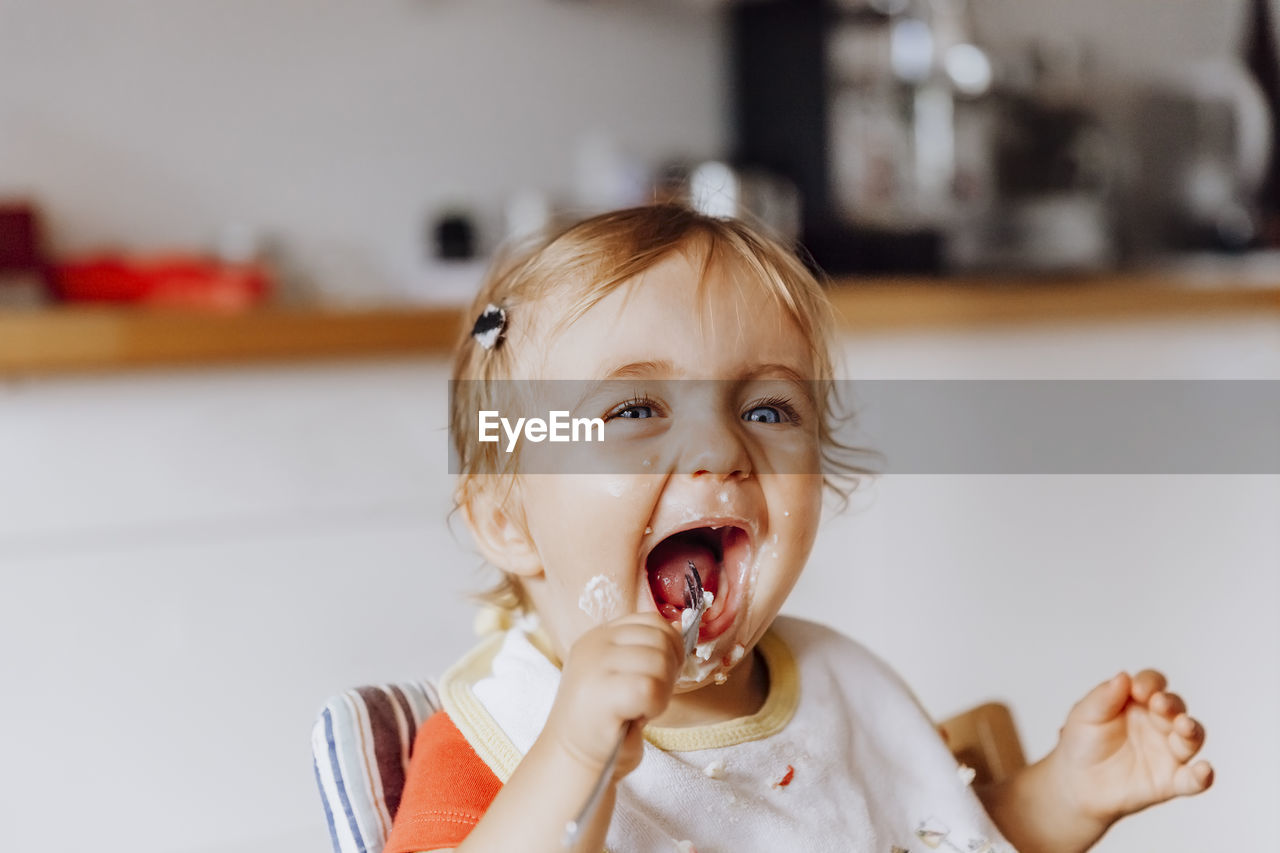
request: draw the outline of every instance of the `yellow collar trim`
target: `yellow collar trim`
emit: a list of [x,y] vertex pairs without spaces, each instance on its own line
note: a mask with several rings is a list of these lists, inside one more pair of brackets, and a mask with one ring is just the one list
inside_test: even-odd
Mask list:
[[769,691],[763,706],[754,714],[704,726],[684,727],[666,727],[651,725],[644,727],[644,738],[655,746],[666,751],[684,752],[733,746],[747,742],[768,738],[782,730],[793,717],[799,701],[799,683],[798,670],[790,650],[777,634],[771,630],[765,634],[757,645],[769,675]]
[[471,686],[491,673],[493,659],[501,648],[505,635],[498,633],[487,638],[444,674],[439,681],[439,690],[442,707],[477,754],[505,785],[522,757],[505,733],[475,696]]
[[[686,752],[732,746],[769,737],[781,731],[793,718],[799,699],[799,677],[795,661],[788,647],[774,631],[769,630],[757,645],[769,675],[769,691],[763,706],[754,714],[704,726],[684,727],[645,726],[644,737],[655,746],[666,751]],[[504,634],[497,634],[487,638],[442,676],[439,685],[442,706],[477,754],[505,785],[523,757],[472,692],[472,685],[491,673],[493,659],[502,646]]]

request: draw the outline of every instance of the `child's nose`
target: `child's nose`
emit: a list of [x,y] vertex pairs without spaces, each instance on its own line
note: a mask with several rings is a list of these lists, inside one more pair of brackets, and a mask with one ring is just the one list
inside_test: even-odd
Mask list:
[[716,419],[707,419],[697,424],[690,425],[686,439],[685,464],[680,469],[696,476],[712,476],[724,479],[741,478],[750,474],[752,469],[751,459],[744,438],[736,428],[736,424],[726,423]]

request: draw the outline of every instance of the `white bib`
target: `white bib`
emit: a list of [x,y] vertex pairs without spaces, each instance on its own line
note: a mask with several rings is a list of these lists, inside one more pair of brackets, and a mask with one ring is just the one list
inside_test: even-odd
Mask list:
[[[935,849],[965,853],[1009,853],[1014,849],[1002,839],[921,707],[898,677],[861,645],[821,625],[780,616],[758,647],[769,674],[769,696],[757,714],[722,723],[692,728],[645,727],[645,758],[620,785],[606,846],[611,853],[746,853],[753,851],[802,851],[808,853],[897,853]],[[442,698],[453,722],[504,783],[544,726],[559,683],[559,669],[516,627],[473,653],[442,679]]]

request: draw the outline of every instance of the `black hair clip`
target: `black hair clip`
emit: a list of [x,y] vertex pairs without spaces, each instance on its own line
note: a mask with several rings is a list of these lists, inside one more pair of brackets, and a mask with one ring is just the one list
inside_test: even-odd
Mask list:
[[505,309],[489,303],[474,323],[471,333],[472,337],[486,350],[491,350],[500,343],[504,335],[507,318]]

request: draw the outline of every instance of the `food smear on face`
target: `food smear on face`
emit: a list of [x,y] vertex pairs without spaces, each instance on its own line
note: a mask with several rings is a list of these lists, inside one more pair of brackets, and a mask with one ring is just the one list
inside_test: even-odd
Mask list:
[[579,607],[589,618],[598,623],[609,621],[617,616],[621,608],[622,595],[619,587],[613,579],[603,575],[597,575],[588,581],[579,598]]
[[678,683],[688,684],[692,682],[701,682],[708,678],[714,670],[718,668],[720,662],[713,660],[701,660],[696,653],[687,657],[680,673]]

